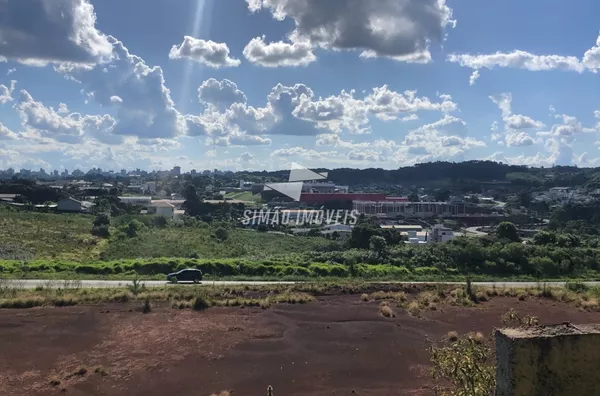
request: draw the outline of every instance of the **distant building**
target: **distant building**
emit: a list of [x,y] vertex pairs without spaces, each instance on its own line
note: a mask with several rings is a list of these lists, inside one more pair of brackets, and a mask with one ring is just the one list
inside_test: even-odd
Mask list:
[[146,196],[120,196],[119,198],[121,202],[131,205],[150,206],[152,203],[152,197]]
[[240,181],[239,188],[245,191],[251,191],[252,189],[253,184],[252,182],[248,182],[241,180]]
[[436,224],[433,228],[431,234],[431,243],[441,243],[449,241],[455,237],[453,230],[440,224]]
[[95,204],[91,202],[84,201],[80,201],[73,198],[65,198],[58,201],[57,206],[57,210],[60,212],[79,212],[86,213],[90,212],[92,208]]
[[422,232],[424,228],[420,225],[381,225],[380,227],[383,229],[391,229],[396,230],[402,232],[412,232],[410,231],[418,232]]
[[181,174],[181,167],[175,165],[171,171],[171,175],[174,176],[180,176]]
[[160,202],[152,203],[152,207],[154,207],[156,211],[156,215],[161,215],[173,220],[175,211],[175,206],[165,201],[158,201]]
[[302,188],[302,193],[312,193],[329,194],[340,193],[340,194],[349,192],[349,186],[340,186],[330,182],[318,182],[314,181],[312,182],[304,182]]
[[372,200],[368,201],[360,200],[353,201],[353,208],[360,214],[379,216],[395,217],[399,216],[414,217],[454,216],[466,213],[464,204],[455,204],[439,202],[412,202],[384,200]]
[[572,189],[568,187],[552,187],[554,188],[550,188],[548,192],[548,196],[551,200],[563,202],[570,201],[573,197],[575,193],[576,192]]
[[304,203],[321,205],[330,202],[350,202],[360,200],[384,201],[386,198],[385,194],[373,193],[306,193],[302,192],[300,199],[300,202]]

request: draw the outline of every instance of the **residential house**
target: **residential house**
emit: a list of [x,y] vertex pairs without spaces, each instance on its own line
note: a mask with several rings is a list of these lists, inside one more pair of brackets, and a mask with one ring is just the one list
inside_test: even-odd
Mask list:
[[62,212],[72,212],[89,213],[95,204],[91,202],[77,200],[73,198],[65,198],[58,201],[57,206],[57,211]]
[[156,215],[161,215],[166,217],[169,219],[173,219],[175,216],[175,206],[166,201],[158,201],[160,202],[152,203],[152,207],[154,207],[156,212],[155,211]]

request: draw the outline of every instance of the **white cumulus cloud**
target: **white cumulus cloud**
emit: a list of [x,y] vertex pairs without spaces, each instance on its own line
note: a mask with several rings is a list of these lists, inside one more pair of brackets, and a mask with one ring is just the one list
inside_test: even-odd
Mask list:
[[115,120],[109,115],[82,115],[79,113],[73,113],[65,115],[61,115],[51,107],[46,107],[40,102],[35,101],[31,95],[25,90],[21,90],[19,101],[16,105],[17,111],[21,119],[22,125],[24,129],[38,134],[42,137],[49,138],[60,142],[73,144],[83,142],[85,136],[107,143],[117,143],[121,141],[121,138],[112,134],[115,126]]
[[179,45],[174,45],[169,52],[169,59],[187,59],[192,60],[213,68],[228,67],[236,67],[241,64],[241,60],[230,57],[230,51],[226,43],[219,43],[209,40],[196,39],[190,36],[185,36],[183,42]]
[[600,34],[596,41],[596,45],[585,52],[581,59],[577,56],[557,55],[559,54],[540,55],[521,50],[516,50],[509,52],[497,52],[489,54],[449,54],[447,57],[447,62],[456,63],[463,67],[474,69],[474,73],[471,76],[470,80],[471,86],[479,76],[477,72],[481,69],[507,68],[520,69],[532,71],[543,71],[556,70],[571,71],[582,73],[587,70],[596,73],[600,68]]
[[316,57],[313,53],[311,43],[304,41],[289,43],[281,41],[277,42],[265,43],[264,36],[252,39],[244,48],[243,53],[247,60],[255,64],[266,67],[295,66],[305,66],[315,61]]
[[202,83],[198,90],[198,98],[201,103],[216,105],[222,109],[225,109],[229,107],[234,103],[246,103],[247,99],[245,94],[239,89],[235,83],[227,79],[221,81],[211,78]]
[[17,81],[13,80],[12,80],[9,87],[0,84],[0,104],[5,104],[9,102],[13,101],[12,94],[14,92]]

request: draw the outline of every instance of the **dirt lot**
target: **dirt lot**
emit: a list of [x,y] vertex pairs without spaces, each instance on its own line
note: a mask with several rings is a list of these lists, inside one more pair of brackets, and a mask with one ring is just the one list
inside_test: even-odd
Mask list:
[[[359,395],[431,395],[431,383],[429,379],[427,340],[438,340],[452,329],[462,333],[478,331],[488,334],[501,324],[501,317],[511,306],[521,313],[538,315],[541,324],[565,322],[585,323],[598,322],[598,313],[581,312],[565,304],[533,298],[523,301],[512,298],[497,297],[475,308],[461,308],[444,305],[415,319],[396,307],[397,318],[385,318],[379,315],[377,301],[361,302],[358,295],[320,297],[318,302],[305,305],[279,305],[266,310],[255,308],[214,308],[201,312],[156,306],[149,315],[130,309],[138,307],[128,304],[58,308],[38,308],[26,310],[0,310],[0,389],[6,395],[156,395],[205,396],[224,390],[234,391],[236,395],[263,395],[269,383],[278,395],[350,395],[355,393]],[[53,379],[61,383],[51,385]]]

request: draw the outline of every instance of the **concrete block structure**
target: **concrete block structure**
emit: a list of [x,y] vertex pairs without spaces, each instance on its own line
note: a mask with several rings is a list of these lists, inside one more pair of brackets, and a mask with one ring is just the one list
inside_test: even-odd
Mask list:
[[496,353],[497,361],[496,396],[561,396],[600,395],[600,382],[598,376],[600,369],[600,324],[576,325],[567,323],[560,325],[539,327],[496,330]]

